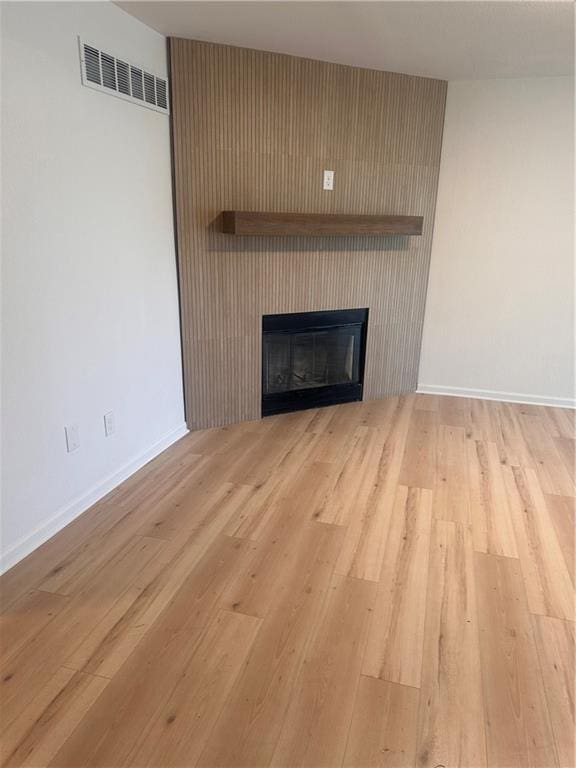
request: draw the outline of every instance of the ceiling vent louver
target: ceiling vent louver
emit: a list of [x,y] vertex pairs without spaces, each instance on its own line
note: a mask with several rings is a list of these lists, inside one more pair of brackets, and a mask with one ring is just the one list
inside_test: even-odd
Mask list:
[[126,62],[116,59],[117,85],[119,92],[125,95],[131,95],[130,87],[129,66]]
[[156,104],[155,89],[155,81],[154,76],[144,71],[144,83],[145,101],[149,104]]
[[167,86],[166,81],[162,79],[157,77],[156,80],[156,99],[157,105],[163,108],[167,109],[168,104],[167,97]]
[[82,80],[83,85],[141,105],[159,112],[165,113],[169,112],[167,80],[149,72],[141,67],[135,66],[95,47],[79,40]]
[[100,85],[101,83],[100,66],[99,51],[87,45],[84,48],[84,63],[85,77],[89,82]]
[[131,77],[131,83],[132,95],[134,99],[143,100],[144,96],[143,85],[143,75],[142,70],[134,67],[130,67]]

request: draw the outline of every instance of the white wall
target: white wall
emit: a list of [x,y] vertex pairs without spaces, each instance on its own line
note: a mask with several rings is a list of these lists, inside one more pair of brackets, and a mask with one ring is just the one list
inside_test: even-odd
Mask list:
[[[81,86],[77,36],[162,74],[166,72],[165,39],[109,3],[3,3],[2,8],[2,355],[2,568],[10,566],[167,445],[184,434],[176,273],[173,237],[168,116]],[[67,455],[64,434],[65,424],[79,425],[81,448]],[[116,418],[116,435],[104,437],[103,415],[112,409]]]
[[574,80],[560,77],[552,78],[449,82],[438,197],[419,378],[419,390],[477,394],[494,397],[564,405],[574,404],[574,120]]

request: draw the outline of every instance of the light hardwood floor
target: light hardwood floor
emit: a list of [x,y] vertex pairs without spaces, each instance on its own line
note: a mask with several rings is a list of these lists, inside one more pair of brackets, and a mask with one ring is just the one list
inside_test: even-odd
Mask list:
[[2,764],[6,766],[168,766],[293,767],[436,766],[478,768],[574,767],[574,423],[571,411],[464,399],[415,395],[299,413],[188,435],[0,579],[3,596],[1,694]]

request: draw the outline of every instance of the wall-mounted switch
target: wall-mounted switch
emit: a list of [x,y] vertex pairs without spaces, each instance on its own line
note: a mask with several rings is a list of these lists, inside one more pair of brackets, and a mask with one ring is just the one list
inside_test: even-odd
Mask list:
[[115,425],[114,414],[112,411],[104,414],[104,425],[105,435],[109,436],[115,433]]
[[79,430],[77,425],[69,425],[65,427],[65,432],[67,452],[70,453],[78,449],[80,445],[79,440]]
[[323,190],[328,191],[332,191],[334,188],[334,170],[324,170],[323,175]]

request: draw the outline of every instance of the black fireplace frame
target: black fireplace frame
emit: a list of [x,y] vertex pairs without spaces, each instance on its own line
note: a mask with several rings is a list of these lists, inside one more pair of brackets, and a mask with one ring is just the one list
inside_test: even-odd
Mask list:
[[345,327],[351,325],[361,325],[358,365],[358,382],[351,382],[276,393],[265,393],[265,371],[262,363],[262,417],[266,416],[311,408],[316,408],[349,402],[362,401],[363,393],[368,317],[368,307],[360,309],[335,310],[267,315],[262,316],[262,355],[264,360],[264,351],[265,337],[267,333],[289,333],[321,330]]

